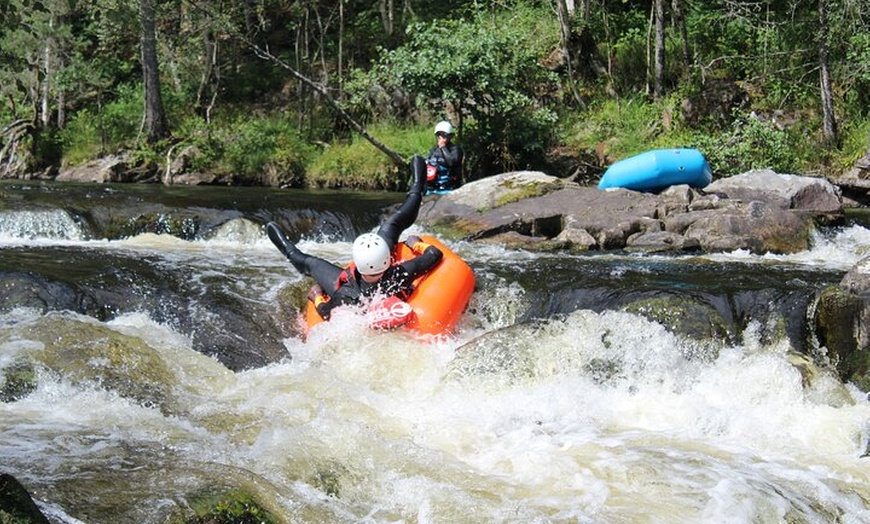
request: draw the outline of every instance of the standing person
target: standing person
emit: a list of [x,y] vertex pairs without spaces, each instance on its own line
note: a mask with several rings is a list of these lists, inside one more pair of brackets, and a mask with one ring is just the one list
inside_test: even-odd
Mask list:
[[437,192],[446,192],[460,187],[463,182],[463,152],[459,145],[452,142],[454,134],[453,126],[447,121],[440,121],[435,127],[437,145],[429,151],[427,161],[428,165],[427,172],[427,194]]
[[442,260],[443,253],[438,247],[427,244],[415,236],[409,236],[405,242],[417,256],[401,263],[394,263],[392,255],[401,233],[413,224],[418,214],[426,181],[425,161],[419,155],[415,155],[411,164],[414,180],[406,199],[399,209],[382,224],[376,233],[366,233],[357,237],[353,244],[351,265],[343,268],[321,258],[305,254],[289,242],[280,227],[271,221],[266,226],[269,238],[299,272],[313,278],[317,283],[308,296],[322,318],[328,319],[333,308],[343,305],[358,304],[364,299],[376,296],[396,297],[404,301],[413,291],[413,281],[435,267]]

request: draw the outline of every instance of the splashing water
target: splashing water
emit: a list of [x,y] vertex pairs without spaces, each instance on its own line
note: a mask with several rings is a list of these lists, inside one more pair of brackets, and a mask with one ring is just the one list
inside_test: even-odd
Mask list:
[[[838,522],[852,524],[870,521],[870,403],[868,397],[793,351],[786,339],[763,336],[766,327],[752,322],[735,342],[682,339],[655,322],[627,312],[579,310],[545,319],[521,321],[530,289],[485,269],[467,314],[455,336],[421,339],[404,332],[371,332],[360,315],[342,311],[305,337],[294,335],[283,338],[286,359],[235,373],[193,347],[192,338],[148,310],[128,312],[103,321],[70,312],[20,308],[0,313],[0,370],[20,369],[32,378],[32,391],[0,405],[0,452],[4,470],[21,479],[54,521],[66,523],[160,523],[204,488],[240,485],[285,522],[554,523]],[[74,236],[79,227],[61,213],[30,220],[48,220],[53,226],[8,226],[26,215],[3,216],[0,241],[18,246],[34,238],[40,243],[60,243],[88,251],[120,253],[169,267],[184,267],[192,282],[215,282],[246,301],[273,302],[280,286],[301,281],[253,223],[235,220],[205,240],[186,241],[164,235],[145,234],[120,241],[93,241]],[[867,229],[853,227],[819,236],[810,252],[776,258],[735,253],[707,257],[715,260],[847,269],[870,245]],[[546,255],[459,243],[453,246],[466,260],[534,269]],[[338,260],[348,252],[347,242],[308,238],[299,244],[305,251]],[[622,257],[612,271],[635,272],[632,257]],[[7,391],[12,375],[6,373],[0,391]]]
[[[313,332],[307,341],[287,339],[288,361],[236,374],[190,349],[188,340],[138,314],[123,317],[101,327],[140,341],[171,370],[171,413],[138,404],[95,382],[73,381],[60,370],[42,373],[36,393],[15,403],[1,405],[4,432],[0,446],[10,467],[35,483],[99,490],[81,471],[134,473],[121,490],[99,493],[104,505],[158,506],[162,497],[179,497],[199,483],[254,478],[260,495],[289,515],[300,506],[336,521],[511,522],[779,522],[783,520],[861,522],[869,518],[866,458],[860,457],[867,444],[870,404],[856,392],[821,374],[810,383],[790,361],[787,347],[758,345],[722,346],[701,357],[660,326],[627,313],[579,311],[562,320],[518,326],[501,342],[445,339],[426,344],[404,333],[368,333],[362,319],[351,315],[339,318],[342,337],[334,330]],[[39,322],[39,314],[19,312],[4,319],[0,342],[4,356],[43,351],[38,342],[27,340],[27,327]]]

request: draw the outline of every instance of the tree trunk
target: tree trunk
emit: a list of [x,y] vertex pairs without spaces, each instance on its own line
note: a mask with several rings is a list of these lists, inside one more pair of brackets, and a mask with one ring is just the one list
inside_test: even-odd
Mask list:
[[340,95],[340,99],[344,99],[344,81],[343,77],[344,65],[344,54],[343,50],[345,25],[344,4],[344,0],[339,0],[339,23],[337,68],[337,83]]
[[[196,112],[202,116],[205,122],[209,123],[211,110],[213,106],[217,92],[217,61],[218,45],[217,41],[214,37],[210,28],[206,27],[203,31],[202,37],[203,43],[203,72],[201,76],[194,104]],[[208,19],[207,24],[212,23]]]
[[576,87],[575,78],[573,53],[571,47],[572,36],[571,21],[571,16],[574,7],[572,0],[570,7],[567,3],[571,0],[556,0],[557,8],[557,13],[559,21],[562,52],[564,62],[567,74],[569,88],[573,97],[578,103],[582,104],[582,100]]
[[380,0],[379,5],[379,9],[381,13],[382,22],[385,33],[389,36],[393,35],[395,23],[395,16],[393,0]]
[[[41,126],[44,130],[48,127],[50,120],[50,99],[51,91],[50,86],[54,73],[52,59],[53,52],[52,47],[53,38],[50,36],[45,39],[43,50],[43,80],[41,88],[40,111],[40,118]],[[53,29],[54,25],[54,19],[52,15],[49,21],[49,30]]]
[[672,0],[672,10],[674,21],[677,26],[680,35],[681,47],[681,51],[683,62],[684,71],[683,76],[685,76],[692,64],[692,58],[690,50],[685,17],[682,6],[682,0]]
[[827,40],[828,34],[827,11],[826,0],[819,0],[818,4],[819,26],[819,53],[820,75],[820,87],[823,116],[823,133],[825,142],[830,146],[836,145],[838,141],[838,135],[837,124],[833,104],[833,99],[829,69],[828,60],[828,51]]
[[655,0],[655,34],[654,85],[653,94],[655,100],[660,100],[663,95],[663,88],[665,61],[664,6],[665,0]]
[[154,0],[140,0],[140,38],[142,67],[144,90],[144,126],[148,143],[154,143],[169,136],[160,90],[160,84],[156,44],[155,13]]

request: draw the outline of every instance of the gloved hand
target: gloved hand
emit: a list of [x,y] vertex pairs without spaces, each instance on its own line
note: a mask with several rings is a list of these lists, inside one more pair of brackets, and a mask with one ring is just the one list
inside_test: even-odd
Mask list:
[[318,314],[325,320],[329,319],[331,310],[330,297],[323,292],[322,288],[318,285],[314,285],[309,291],[307,297],[313,304]]
[[308,300],[312,302],[316,305],[318,305],[318,297],[323,301],[324,294],[322,289],[320,285],[315,284],[309,291],[307,296]]
[[409,235],[405,241],[405,244],[409,247],[413,249],[414,245],[420,242],[421,242],[421,238],[419,236],[413,235]]

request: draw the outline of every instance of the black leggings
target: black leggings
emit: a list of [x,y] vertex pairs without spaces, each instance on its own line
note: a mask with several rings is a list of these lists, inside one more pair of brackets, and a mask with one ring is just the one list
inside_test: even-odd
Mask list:
[[406,199],[397,211],[386,220],[378,229],[377,234],[385,239],[391,251],[395,248],[402,232],[409,227],[416,221],[422,201],[422,195],[426,181],[426,168],[424,159],[419,155],[415,155],[411,162],[411,167],[413,182]]

